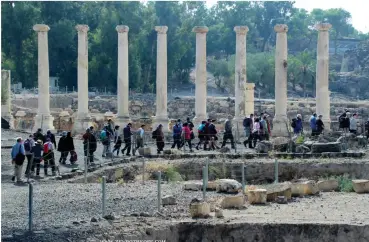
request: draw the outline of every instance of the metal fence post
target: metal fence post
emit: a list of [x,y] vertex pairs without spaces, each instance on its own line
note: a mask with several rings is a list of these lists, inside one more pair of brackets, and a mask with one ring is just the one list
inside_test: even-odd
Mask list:
[[143,181],[143,184],[145,184],[145,159],[143,159],[143,173],[142,177]]
[[245,191],[245,165],[246,164],[242,163],[242,191],[243,195]]
[[158,195],[157,193],[158,197],[158,212],[160,212],[161,208],[161,171],[159,171],[158,174],[158,185],[157,183],[158,189]]
[[104,218],[105,214],[105,210],[106,196],[106,178],[104,175],[102,178],[102,215]]
[[206,161],[206,182],[205,186],[206,184],[206,190],[208,186],[209,171],[209,158],[207,158]]
[[275,182],[273,183],[277,184],[278,182],[278,162],[276,158],[275,161]]
[[29,186],[29,224],[28,222],[29,231],[32,231],[33,219],[33,184],[30,183]]
[[203,201],[205,201],[206,197],[206,179],[207,181],[206,174],[206,166],[203,166],[202,172],[203,174]]

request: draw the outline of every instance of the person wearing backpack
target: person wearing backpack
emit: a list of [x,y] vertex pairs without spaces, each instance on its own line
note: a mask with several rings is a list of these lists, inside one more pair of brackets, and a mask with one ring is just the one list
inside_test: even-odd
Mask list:
[[197,150],[199,150],[199,146],[203,143],[205,142],[205,129],[206,121],[201,121],[203,122],[199,125],[198,130],[198,135],[199,141],[196,147]]
[[36,177],[39,177],[40,171],[40,164],[42,160],[42,153],[43,151],[42,140],[37,140],[34,147],[32,147],[32,152],[34,156],[32,165],[31,172],[30,176],[33,176],[35,171],[34,172],[36,166]]
[[48,130],[47,131],[47,132],[45,136],[45,142],[46,140],[46,139],[50,139],[50,141],[54,146],[56,149],[57,145],[56,147],[56,142],[55,135],[50,132],[52,131]]
[[106,124],[100,134],[100,139],[103,145],[103,150],[102,157],[106,157],[107,153],[110,153],[110,144],[111,134],[108,130],[108,126]]
[[181,148],[181,142],[182,144],[181,139],[182,129],[178,121],[177,121],[173,127],[173,143],[171,147],[173,149],[174,149],[176,145],[178,150],[179,149]]
[[14,164],[14,174],[12,178],[12,181],[15,181],[15,179],[17,183],[23,183],[22,179],[22,169],[25,158],[25,150],[24,146],[22,142],[22,138],[20,137],[19,136],[16,140],[16,144],[12,147],[11,155],[12,159],[12,164]]
[[32,165],[32,158],[33,154],[32,151],[32,147],[36,146],[35,145],[35,142],[33,138],[33,135],[30,135],[29,138],[24,141],[23,146],[24,144],[25,153],[27,160],[27,164],[25,174],[27,176],[29,175]]
[[47,176],[48,167],[50,164],[52,171],[52,176],[55,176],[56,174],[55,167],[54,150],[54,146],[50,139],[51,138],[47,138],[46,142],[43,147],[43,151],[44,169],[44,175]]

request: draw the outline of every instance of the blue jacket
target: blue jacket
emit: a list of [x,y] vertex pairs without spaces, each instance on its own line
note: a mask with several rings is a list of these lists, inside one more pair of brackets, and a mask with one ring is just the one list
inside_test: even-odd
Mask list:
[[300,119],[296,119],[296,127],[294,129],[294,133],[296,134],[301,132],[303,128],[302,124],[302,120]]
[[176,138],[180,138],[181,136],[182,127],[179,125],[177,124],[173,126],[173,137]]
[[316,130],[317,126],[316,128],[316,117],[312,116],[310,119],[310,126],[312,130]]
[[25,155],[25,151],[23,143],[17,142],[12,148],[11,154],[13,161],[19,152],[23,154],[24,155]]

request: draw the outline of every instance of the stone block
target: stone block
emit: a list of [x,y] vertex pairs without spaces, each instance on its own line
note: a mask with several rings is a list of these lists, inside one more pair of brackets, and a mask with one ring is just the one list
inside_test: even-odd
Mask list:
[[302,153],[304,154],[310,152],[310,148],[304,145],[300,145],[296,147],[296,153]]
[[291,184],[292,194],[292,196],[300,196],[309,195],[313,195],[319,192],[318,186],[316,185],[315,181],[307,180],[302,180]]
[[224,209],[234,208],[241,209],[244,204],[244,196],[242,195],[237,195],[239,196],[234,196],[224,197],[221,203],[221,207]]
[[330,142],[326,143],[316,143],[312,144],[311,148],[311,152],[314,153],[332,152],[341,152],[341,143],[337,142]]
[[284,137],[276,137],[276,138],[271,141],[271,142],[273,146],[273,148],[275,151],[286,152],[288,148],[289,140],[288,138]]
[[339,187],[338,181],[334,179],[332,179],[328,180],[318,181],[317,184],[319,191],[328,192],[333,191],[337,191]]
[[256,152],[259,153],[267,153],[273,149],[273,144],[271,142],[267,141],[262,141],[258,142],[255,148]]
[[223,211],[222,209],[218,208],[216,208],[215,211],[215,217],[218,218],[224,218]]
[[210,217],[210,205],[206,202],[197,201],[193,202],[193,200],[190,205],[190,214],[192,218],[206,218]]
[[200,191],[202,189],[202,185],[203,185],[202,181],[186,181],[184,184],[184,190]]
[[362,180],[352,180],[353,186],[354,191],[357,193],[369,193],[369,180],[365,180],[361,179]]
[[286,197],[284,196],[278,196],[275,200],[276,203],[281,204],[287,204],[287,200],[288,201]]
[[151,149],[148,147],[142,147],[144,148],[139,148],[138,151],[139,155],[143,156],[147,156],[151,155]]
[[216,190],[219,194],[219,192],[232,193],[238,193],[242,188],[242,184],[237,181],[233,179],[220,179],[215,181],[216,183]]
[[216,190],[216,182],[214,181],[208,181],[207,188],[207,190]]
[[282,196],[286,197],[287,201],[291,199],[292,195],[291,183],[287,182],[285,183],[281,183],[269,185],[266,189],[267,189],[267,201],[272,201],[272,202],[276,201],[276,200],[278,196]]
[[248,200],[250,204],[266,204],[267,200],[267,190],[265,189],[256,189],[254,190],[248,190],[247,193]]
[[164,196],[162,199],[162,204],[163,206],[170,205],[175,205],[177,204],[176,199],[174,196],[166,195],[168,196]]

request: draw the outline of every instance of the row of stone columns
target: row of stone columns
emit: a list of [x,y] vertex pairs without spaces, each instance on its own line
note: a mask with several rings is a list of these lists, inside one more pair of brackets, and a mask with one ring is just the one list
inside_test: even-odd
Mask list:
[[[273,133],[275,136],[286,135],[287,123],[287,37],[288,26],[283,24],[278,24],[274,28],[277,34],[276,39],[275,66],[275,112]],[[235,120],[241,129],[244,117],[254,112],[254,83],[247,83],[246,52],[246,36],[249,29],[245,26],[237,26],[233,29],[236,33],[235,87]],[[35,119],[35,128],[54,129],[52,116],[50,115],[48,42],[47,33],[49,29],[48,25],[38,24],[32,28],[38,32],[38,82],[39,90],[38,113]],[[90,28],[86,25],[77,25],[78,37],[78,108],[76,120],[74,124],[74,132],[82,132],[89,126],[90,118],[88,108],[88,44],[87,33]],[[317,55],[317,83],[316,87],[317,113],[323,115],[326,127],[330,128],[329,107],[328,74],[328,66],[329,62],[328,47],[329,36],[328,31],[331,26],[330,24],[320,24],[316,26],[319,31]],[[128,107],[129,95],[128,40],[129,26],[120,25],[115,28],[118,33],[118,75],[117,80],[118,90],[117,94],[118,110],[116,123],[121,126],[129,122],[129,111]],[[168,124],[167,101],[167,26],[156,26],[157,36],[157,53],[156,84],[157,88],[156,103],[156,115],[153,120],[155,124],[163,124],[166,128]],[[197,26],[192,29],[196,34],[196,80],[195,103],[195,115],[194,122],[198,123],[207,118],[206,103],[207,103],[206,34],[209,29],[205,26]]]

